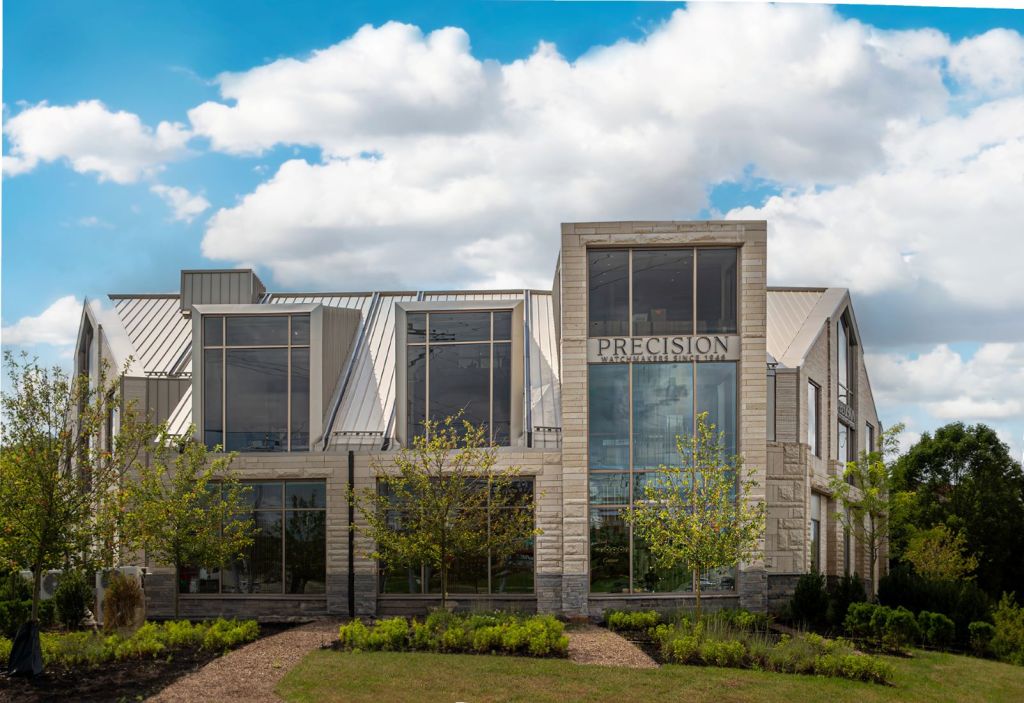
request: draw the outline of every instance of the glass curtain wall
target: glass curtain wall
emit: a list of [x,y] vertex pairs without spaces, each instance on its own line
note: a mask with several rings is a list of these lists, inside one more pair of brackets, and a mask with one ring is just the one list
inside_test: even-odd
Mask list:
[[220,444],[227,451],[258,452],[305,451],[309,450],[309,379],[310,373],[309,314],[294,315],[203,316],[203,438],[209,448]]
[[511,311],[495,311],[407,313],[407,436],[411,438],[424,433],[424,420],[428,418],[437,421],[462,413],[461,418],[475,425],[486,425],[490,441],[503,446],[510,444],[512,351],[511,346]]
[[223,567],[182,567],[179,576],[179,588],[182,593],[257,595],[273,594],[318,595],[326,593],[326,485],[324,481],[267,482],[242,482],[253,489],[247,493],[247,511],[237,517],[241,519],[253,519],[258,530],[253,542],[242,558],[231,561]]

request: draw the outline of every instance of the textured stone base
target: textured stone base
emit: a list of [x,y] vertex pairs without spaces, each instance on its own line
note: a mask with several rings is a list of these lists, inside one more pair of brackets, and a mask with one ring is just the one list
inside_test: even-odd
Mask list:
[[801,574],[769,574],[767,578],[767,599],[768,611],[775,614],[781,613],[784,608],[789,604]]
[[561,592],[562,614],[566,616],[589,616],[588,604],[589,588],[589,574],[566,574],[561,577],[562,594]]

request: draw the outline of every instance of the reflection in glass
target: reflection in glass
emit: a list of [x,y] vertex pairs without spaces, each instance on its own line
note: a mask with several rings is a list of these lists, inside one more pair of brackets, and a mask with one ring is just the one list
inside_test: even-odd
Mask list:
[[533,539],[525,541],[522,549],[504,560],[492,559],[491,564],[491,593],[532,593],[534,589],[534,552]]
[[204,443],[210,448],[223,444],[223,408],[222,404],[223,392],[223,373],[222,368],[223,352],[219,349],[204,351],[203,362],[203,409]]
[[737,330],[737,252],[736,248],[712,249],[697,248],[697,319],[696,334],[718,333],[723,334],[734,334]]
[[510,443],[511,427],[511,408],[512,404],[511,391],[512,361],[511,343],[494,343],[493,348],[493,393],[492,402],[493,424],[493,442],[504,447]]
[[408,346],[407,351],[408,360],[407,381],[407,399],[408,435],[411,445],[411,437],[423,435],[426,409],[426,346]]
[[736,582],[736,567],[724,567],[707,571],[701,575],[701,588],[702,592],[728,591],[734,591]]
[[325,594],[326,554],[326,512],[321,510],[286,511],[285,516],[286,592],[294,594]]
[[629,469],[629,367],[625,364],[595,364],[588,367],[588,391],[589,465],[591,469]]
[[633,286],[632,315],[634,336],[693,333],[693,249],[661,250],[633,250]]
[[291,451],[308,451],[310,440],[309,412],[310,406],[310,381],[309,348],[292,348],[291,353],[291,432],[290,447]]
[[430,346],[430,380],[429,413],[431,418],[439,421],[462,412],[462,419],[476,426],[489,424],[490,382],[490,344],[477,344]]
[[285,347],[261,349],[228,349],[226,353],[226,383],[225,392],[227,423],[226,451],[284,451],[287,447],[287,432],[288,428],[287,405],[288,377],[287,373],[288,351]]
[[426,313],[421,313],[410,312],[406,314],[406,325],[407,343],[425,342],[426,336]]
[[203,316],[203,342],[204,346],[221,346],[223,343],[223,317],[219,316]]
[[510,310],[496,311],[493,314],[493,339],[496,341],[511,341],[511,333],[512,315]]
[[661,363],[657,364],[633,364],[633,464],[636,469],[657,468],[662,465],[678,467],[684,461],[677,450],[677,436],[685,439],[693,434],[693,366],[689,363]]
[[491,331],[491,312],[433,312],[429,314],[429,331],[431,343],[478,341],[489,341]]
[[623,336],[629,334],[629,253],[625,251],[611,251],[591,248],[588,252],[588,271],[589,291],[588,298],[589,336]]
[[591,505],[624,505],[630,503],[629,488],[629,472],[617,473],[592,472],[589,477],[589,496]]
[[633,587],[635,592],[687,592],[693,590],[693,573],[691,569],[684,567],[677,567],[673,569],[665,569],[656,567],[647,547],[638,537],[634,541],[633,564]]
[[306,315],[291,315],[291,345],[308,345],[310,342],[310,317],[307,313]]
[[226,346],[276,346],[288,344],[288,315],[236,315],[226,317]]
[[222,585],[222,593],[258,594],[282,592],[282,514],[277,511],[257,511],[251,514],[259,531],[244,558],[232,561],[224,570]]
[[715,425],[716,433],[724,433],[724,442],[727,458],[731,458],[736,452],[736,364],[732,362],[710,362],[696,364],[697,378],[697,413],[708,412],[707,423]]
[[629,531],[617,508],[590,508],[590,591],[597,593],[621,593],[629,591]]
[[325,483],[321,481],[304,481],[300,482],[289,482],[285,484],[285,507],[294,509],[325,508]]

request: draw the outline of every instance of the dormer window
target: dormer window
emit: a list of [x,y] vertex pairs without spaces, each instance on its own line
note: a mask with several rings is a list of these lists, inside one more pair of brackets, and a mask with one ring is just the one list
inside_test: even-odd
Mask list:
[[202,320],[203,440],[209,446],[222,445],[226,451],[257,452],[308,451],[310,441],[310,314],[264,314],[260,315],[205,315]]
[[461,418],[477,426],[484,425],[488,428],[489,440],[499,445],[510,444],[512,407],[512,310],[501,310],[445,311],[406,312],[407,438],[423,434],[426,417],[438,422],[462,412]]

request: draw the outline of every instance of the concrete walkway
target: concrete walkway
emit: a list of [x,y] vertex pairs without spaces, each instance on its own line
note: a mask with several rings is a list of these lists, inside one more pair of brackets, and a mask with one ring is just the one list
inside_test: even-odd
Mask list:
[[569,640],[569,659],[575,663],[584,664],[625,667],[642,669],[647,668],[657,668],[658,664],[648,655],[635,645],[619,635],[604,628],[591,625],[583,625],[566,630]]
[[163,703],[182,703],[220,701],[237,701],[279,703],[281,699],[273,691],[279,680],[308,653],[337,639],[339,622],[334,620],[310,623],[264,638],[232,651],[208,664],[199,670],[176,681],[148,700]]

